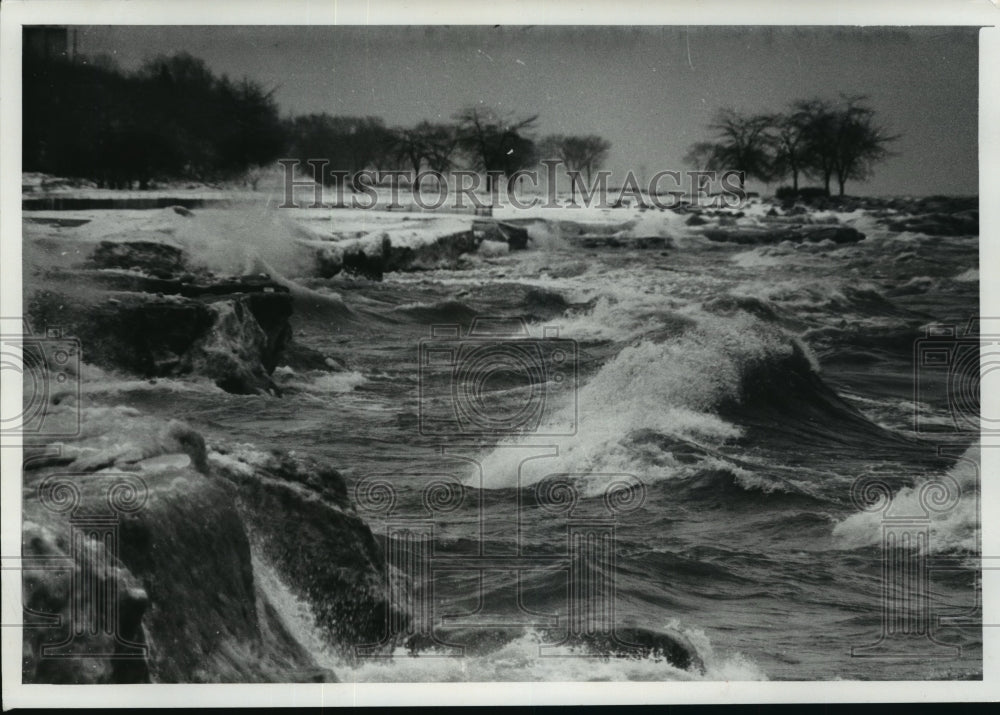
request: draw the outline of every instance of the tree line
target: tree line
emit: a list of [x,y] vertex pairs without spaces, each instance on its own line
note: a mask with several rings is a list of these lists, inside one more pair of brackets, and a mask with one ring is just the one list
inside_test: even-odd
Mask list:
[[202,61],[184,53],[150,60],[134,73],[123,73],[105,58],[90,62],[25,57],[23,89],[23,170],[90,179],[109,188],[148,187],[153,178],[183,178],[211,181],[244,172],[248,167],[272,161],[284,148],[284,130],[273,94],[250,80],[235,81],[214,75]]
[[[410,126],[388,126],[376,116],[335,116],[324,112],[282,118],[272,90],[245,78],[238,81],[214,74],[201,59],[182,53],[150,59],[134,72],[123,72],[105,57],[73,61],[25,55],[23,91],[23,169],[86,179],[108,188],[148,187],[155,180],[185,179],[209,183],[240,177],[255,187],[263,168],[280,158],[328,160],[329,170],[322,175],[323,183],[354,182],[362,170],[446,173],[456,168],[470,168],[485,173],[487,190],[493,190],[495,177],[509,177],[546,159],[561,159],[565,170],[586,176],[587,184],[606,161],[612,144],[598,135],[552,135],[536,138],[537,116],[512,116],[478,104],[460,110],[447,122],[421,121]],[[749,114],[720,109],[709,126],[712,138],[692,145],[685,159],[700,170],[737,171],[768,183],[790,178],[790,192],[798,194],[803,177],[820,181],[827,196],[835,180],[842,195],[847,181],[868,179],[875,165],[890,155],[889,147],[897,138],[880,126],[865,97],[843,95],[838,102],[817,98],[793,102],[784,112]]]
[[800,177],[822,181],[824,194],[830,195],[831,183],[836,179],[840,195],[844,195],[846,182],[850,180],[864,180],[870,177],[876,164],[891,156],[890,146],[897,138],[876,122],[875,113],[864,96],[841,96],[839,101],[816,98],[792,102],[785,112],[746,114],[727,108],[718,111],[709,127],[714,138],[692,144],[685,159],[690,163],[705,170],[735,170],[768,183],[791,178],[790,194],[800,193]]
[[323,175],[324,184],[351,181],[363,170],[443,173],[464,166],[486,173],[488,190],[497,176],[508,176],[536,164],[541,156],[563,159],[567,170],[585,172],[589,178],[605,161],[611,144],[599,136],[534,136],[538,116],[514,117],[478,105],[462,109],[448,122],[421,121],[411,126],[387,127],[381,117],[315,113],[282,118],[273,91],[247,79],[236,81],[214,74],[203,61],[185,53],[151,59],[134,72],[123,72],[106,56],[74,61],[24,56],[23,109],[23,169],[86,179],[108,188],[147,188],[155,180],[181,179],[211,182],[241,178],[255,186],[263,167],[281,158],[328,160],[330,169]]

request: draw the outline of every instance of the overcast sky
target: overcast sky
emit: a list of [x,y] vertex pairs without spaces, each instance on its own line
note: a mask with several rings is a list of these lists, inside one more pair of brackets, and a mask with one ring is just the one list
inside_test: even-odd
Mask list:
[[973,193],[977,191],[978,42],[976,29],[773,28],[677,27],[655,28],[451,27],[81,27],[78,50],[85,54],[111,53],[121,66],[130,70],[152,55],[186,51],[205,60],[214,71],[236,78],[247,76],[275,89],[283,114],[315,112],[382,116],[389,125],[410,125],[423,119],[447,120],[462,106],[480,102],[520,115],[539,114],[537,133],[596,133],[614,144],[607,166],[619,175],[630,169],[647,177],[660,169],[687,169],[682,159],[690,143],[706,138],[706,125],[717,108],[725,106],[748,112],[779,110],[795,99],[817,96],[836,98],[841,93],[868,95],[882,123],[903,137],[893,146],[898,155],[877,168],[875,177],[864,186],[848,183],[849,193],[892,194]]

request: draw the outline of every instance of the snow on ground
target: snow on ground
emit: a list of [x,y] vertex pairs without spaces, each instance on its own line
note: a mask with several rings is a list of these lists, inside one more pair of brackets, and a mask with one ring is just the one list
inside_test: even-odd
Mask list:
[[[157,209],[86,209],[66,211],[24,211],[26,235],[84,242],[138,240],[162,241],[201,254],[227,254],[212,256],[211,264],[232,263],[234,270],[256,255],[272,264],[288,257],[289,244],[336,253],[361,250],[367,254],[379,253],[386,238],[393,246],[415,248],[469,230],[477,217],[470,197],[451,188],[440,209],[426,210],[415,204],[410,190],[379,187],[376,208],[311,207],[316,198],[315,184],[298,185],[293,196],[299,207],[279,208],[286,199],[281,174],[271,171],[259,181],[256,192],[233,185],[221,189],[192,184],[176,184],[149,191],[120,191],[96,188],[91,182],[73,181],[37,174],[23,175],[24,197],[57,196],[72,198],[159,199],[163,200],[196,198],[223,202],[189,210],[176,207]],[[624,239],[662,236],[673,239],[699,237],[704,228],[686,225],[690,214],[652,208],[548,207],[545,195],[526,193],[519,200],[537,204],[529,208],[512,205],[501,192],[499,205],[492,212],[493,218],[524,224],[535,246],[544,248],[546,241],[562,242],[579,236],[600,235]],[[710,226],[722,222],[734,226],[759,227],[784,220],[766,215],[772,205],[753,198],[738,209],[709,209],[701,214]],[[323,187],[320,198],[328,204],[371,203],[372,196]],[[858,222],[861,214],[829,212],[812,214],[807,221]],[[436,192],[431,188],[425,189],[423,202],[436,204]],[[560,196],[559,201],[566,204],[570,196]],[[480,194],[479,201],[488,201],[490,196]]]

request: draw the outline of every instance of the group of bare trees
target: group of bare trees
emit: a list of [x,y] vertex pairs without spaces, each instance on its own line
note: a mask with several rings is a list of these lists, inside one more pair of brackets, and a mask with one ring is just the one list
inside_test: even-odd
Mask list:
[[324,176],[325,183],[336,183],[341,176],[348,179],[366,168],[381,171],[412,171],[414,175],[428,170],[442,175],[459,166],[464,166],[486,174],[486,190],[492,191],[496,177],[511,177],[520,170],[532,167],[542,158],[563,160],[566,170],[585,173],[589,182],[592,174],[604,164],[611,144],[599,136],[549,135],[537,141],[534,136],[538,115],[523,117],[506,115],[484,106],[469,106],[456,113],[451,123],[420,122],[412,126],[386,127],[378,117],[342,117],[320,114],[297,117],[290,121],[291,156],[304,162],[311,158],[327,158],[333,171]]
[[832,180],[837,180],[840,195],[844,195],[847,180],[865,180],[871,176],[874,165],[891,155],[889,145],[898,138],[876,122],[875,113],[864,96],[843,96],[836,102],[818,98],[793,102],[784,113],[746,115],[727,108],[720,110],[709,127],[714,135],[713,140],[695,143],[690,148],[686,160],[701,169],[721,171],[735,170],[768,183],[786,178],[791,178],[793,192],[798,194],[800,178],[806,177],[821,181],[828,196]]
[[[593,173],[601,168],[606,160],[612,144],[598,135],[570,136],[559,134],[546,136],[540,143],[541,151],[546,159],[559,159],[567,172],[575,172],[586,175],[587,184],[591,186]],[[571,181],[571,190],[574,203],[575,201],[577,182]]]
[[[135,182],[146,188],[154,179],[187,178],[210,181],[255,175],[279,156],[328,161],[323,183],[354,182],[362,170],[447,173],[456,168],[470,168],[485,174],[487,191],[493,190],[498,176],[510,178],[546,159],[558,159],[572,176],[586,175],[587,184],[606,161],[611,144],[601,136],[555,134],[536,139],[537,115],[515,117],[481,105],[468,106],[454,114],[450,122],[421,121],[410,126],[387,127],[381,117],[311,114],[281,119],[273,91],[249,80],[235,81],[213,74],[202,60],[183,53],[150,60],[136,72],[123,72],[109,60],[67,61],[25,56],[23,161],[25,170],[91,178],[103,185],[128,188]],[[710,126],[713,137],[692,145],[686,159],[699,169],[739,172],[768,183],[788,177],[795,194],[804,176],[821,182],[827,196],[835,179],[843,196],[846,181],[868,179],[875,164],[890,156],[889,145],[898,138],[879,125],[865,96],[842,96],[837,102],[818,98],[793,102],[783,113],[744,114],[730,109],[719,110]]]
[[389,127],[377,116],[336,116],[323,112],[282,118],[273,92],[248,79],[236,81],[214,74],[202,60],[185,53],[153,58],[136,71],[123,71],[108,57],[49,58],[26,54],[24,69],[24,169],[89,179],[113,188],[149,187],[156,180],[186,179],[211,182],[240,179],[255,186],[265,167],[280,157],[327,161],[322,180],[328,185],[346,181],[355,186],[363,170],[446,174],[455,168],[469,168],[486,174],[486,190],[493,190],[498,177],[511,177],[547,158],[562,159],[565,170],[585,172],[588,179],[604,162],[611,144],[600,137],[553,135],[536,140],[537,116],[511,116],[479,104],[462,109],[447,122],[421,121],[409,126]]
[[457,131],[453,125],[440,123],[433,123],[425,120],[420,122],[411,128],[399,127],[394,130],[389,146],[389,150],[397,161],[407,161],[415,175],[426,168],[442,174],[451,169],[459,138]]

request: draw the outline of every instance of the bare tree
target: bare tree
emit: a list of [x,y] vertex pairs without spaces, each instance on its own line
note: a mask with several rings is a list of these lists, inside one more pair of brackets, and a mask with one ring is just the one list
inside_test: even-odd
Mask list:
[[832,137],[836,134],[838,121],[836,109],[829,101],[818,98],[800,101],[795,104],[795,111],[802,126],[803,150],[807,157],[805,173],[823,181],[826,194],[830,194],[830,183],[835,170],[835,154]]
[[420,174],[421,170],[425,165],[439,176],[438,181],[453,167],[453,158],[457,149],[458,139],[456,127],[446,124],[432,123],[425,120],[411,128],[399,127],[392,130],[393,138],[392,150],[399,164],[408,163],[415,176]]
[[611,146],[610,142],[597,135],[575,136],[568,136],[557,134],[547,136],[540,144],[543,153],[559,159],[564,163],[568,171],[577,171],[585,173],[589,184],[591,180],[593,172],[600,169],[605,162]]
[[503,117],[492,110],[473,106],[465,109],[454,116],[457,122],[457,144],[468,156],[473,166],[486,173],[486,187],[489,192],[493,189],[493,179],[496,174],[501,174],[509,177],[520,169],[533,165],[537,160],[537,146],[527,133],[534,127],[538,115],[522,118]]
[[791,175],[794,192],[798,192],[800,175],[806,173],[814,159],[812,147],[809,140],[809,123],[812,116],[809,103],[800,101],[792,104],[788,113],[771,116],[772,169],[772,177],[779,177],[787,174]]
[[832,163],[839,187],[839,195],[844,196],[846,180],[865,180],[871,176],[874,164],[887,158],[891,153],[888,149],[888,144],[898,139],[898,135],[889,135],[884,128],[875,123],[875,111],[866,104],[867,98],[862,96],[843,97],[843,103],[836,114],[837,120],[832,145]]
[[[771,126],[771,117],[764,115],[743,115],[732,109],[721,109],[708,127],[716,134],[713,142],[698,142],[689,149],[688,158],[704,164],[704,168],[712,170],[732,170],[742,172],[743,176],[754,176],[766,181],[771,179],[772,165],[767,131]],[[740,187],[744,186],[744,178],[740,177]]]
[[416,128],[397,127],[392,129],[392,148],[394,153],[399,161],[408,161],[412,167],[414,174],[419,173],[424,160],[424,152],[422,139]]
[[293,155],[304,161],[310,158],[322,157],[329,159],[331,171],[324,175],[324,183],[335,182],[339,172],[346,173],[349,183],[357,187],[356,176],[365,168],[389,166],[392,158],[389,149],[393,144],[390,132],[384,125],[381,118],[375,117],[332,116],[323,113],[295,117],[291,125],[291,134],[293,138]]
[[875,122],[875,112],[867,103],[865,96],[842,96],[839,104],[819,98],[796,102],[787,120],[799,128],[801,169],[805,173],[821,180],[828,196],[832,180],[836,178],[840,195],[844,195],[847,180],[864,180],[871,176],[874,164],[892,155],[887,146],[899,137],[890,134]]
[[[568,172],[580,172],[585,173],[588,185],[591,184],[593,172],[598,170],[603,166],[611,146],[610,142],[597,135],[573,136],[555,134],[545,137],[539,144],[542,155],[560,159]],[[576,184],[574,180],[571,185],[574,202]]]
[[422,142],[424,159],[430,169],[442,175],[451,169],[455,153],[458,147],[458,137],[456,128],[452,125],[439,123],[432,123],[424,121],[417,125],[416,129]]

